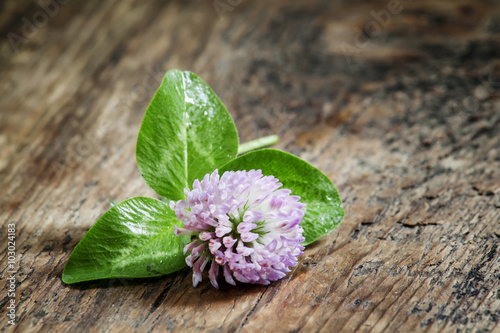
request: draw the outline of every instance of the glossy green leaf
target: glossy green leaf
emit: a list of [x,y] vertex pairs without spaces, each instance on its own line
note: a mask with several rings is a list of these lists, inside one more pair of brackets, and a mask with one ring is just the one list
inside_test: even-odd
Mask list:
[[272,175],[277,178],[283,185],[282,187],[291,190],[293,195],[297,195],[301,197],[300,201],[306,204],[306,212],[301,224],[304,230],[305,240],[302,245],[310,244],[322,236],[328,233],[335,228],[342,222],[344,215],[344,211],[341,205],[341,200],[337,190],[328,177],[325,176],[322,172],[305,161],[288,153],[272,149],[263,149],[245,154],[230,162],[219,170],[219,175],[226,171],[261,169],[264,175]]
[[174,272],[186,266],[182,250],[189,240],[189,236],[178,237],[174,235],[173,224],[181,226],[174,213],[166,204],[158,200],[146,197],[136,197],[124,201],[110,208],[94,225],[75,248],[64,269],[62,278],[64,282],[69,284],[84,281],[117,277],[134,278],[158,276]]
[[236,129],[230,116],[223,104],[206,83],[193,73],[185,71],[172,70],[166,74],[161,85],[152,100],[146,112],[137,140],[136,156],[139,169],[147,184],[160,195],[171,200],[184,199],[184,188],[192,186],[193,181],[203,176],[236,157],[238,146],[238,138]]

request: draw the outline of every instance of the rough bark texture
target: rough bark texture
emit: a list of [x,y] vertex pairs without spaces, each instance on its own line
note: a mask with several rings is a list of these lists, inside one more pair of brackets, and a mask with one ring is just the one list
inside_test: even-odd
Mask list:
[[[497,1],[400,1],[401,12],[388,15],[392,1],[245,1],[220,16],[211,1],[148,1],[68,1],[43,23],[40,6],[34,1],[4,1],[0,6],[0,107],[1,269],[1,331],[107,331],[312,332],[406,332],[410,331],[451,332],[491,332],[500,330],[500,7]],[[71,251],[96,220],[109,208],[108,199],[122,200],[137,195],[156,196],[142,180],[135,162],[136,137],[147,105],[166,69],[190,69],[210,84],[233,115],[243,142],[274,132],[282,136],[277,148],[292,152],[321,169],[337,185],[346,209],[346,219],[337,230],[308,247],[290,276],[268,286],[211,287],[206,278],[196,290],[191,285],[191,272],[187,269],[168,276],[143,280],[118,279],[67,286],[61,282],[61,273]],[[15,223],[17,252],[17,324],[12,327],[7,322],[7,223]],[[9,32],[24,39],[13,48]],[[371,30],[371,36],[359,36],[359,28]]]

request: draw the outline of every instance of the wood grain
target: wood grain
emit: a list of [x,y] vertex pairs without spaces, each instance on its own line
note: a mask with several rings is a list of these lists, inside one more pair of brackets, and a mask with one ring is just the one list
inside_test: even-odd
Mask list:
[[[211,1],[67,1],[14,50],[7,36],[12,33],[24,38],[23,27],[43,10],[36,1],[4,1],[0,6],[0,108],[1,268],[3,285],[7,276],[7,223],[17,224],[17,325],[7,324],[7,286],[1,285],[1,332],[121,332],[125,331],[292,332],[489,332],[500,331],[500,7],[496,1],[400,1],[400,13],[383,16],[380,11],[389,12],[390,1],[245,1],[219,16]],[[175,68],[192,70],[210,84],[233,115],[242,142],[276,132],[282,139],[276,147],[296,154],[323,170],[338,187],[346,209],[346,219],[338,229],[309,246],[296,268],[285,279],[267,286],[224,286],[215,291],[205,279],[198,288],[192,288],[189,269],[168,276],[142,280],[117,279],[67,286],[60,281],[63,267],[75,245],[108,207],[108,199],[122,200],[137,195],[155,196],[140,177],[135,160],[135,140],[147,105],[166,70]],[[340,46],[350,45],[356,51],[349,56]],[[357,35],[365,27],[372,28],[372,35]]]

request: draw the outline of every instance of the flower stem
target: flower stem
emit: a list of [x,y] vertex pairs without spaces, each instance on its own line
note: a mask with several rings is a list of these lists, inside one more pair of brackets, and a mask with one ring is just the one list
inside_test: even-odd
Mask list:
[[238,149],[238,155],[241,155],[250,151],[266,147],[271,146],[277,143],[279,139],[279,135],[270,135],[241,144]]

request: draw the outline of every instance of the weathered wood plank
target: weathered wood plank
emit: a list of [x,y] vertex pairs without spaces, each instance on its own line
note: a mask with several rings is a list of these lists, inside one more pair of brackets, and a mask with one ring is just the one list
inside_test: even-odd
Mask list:
[[[400,1],[400,8],[389,7],[392,1],[349,1],[243,2],[220,17],[211,2],[171,1],[71,2],[58,6],[59,11],[14,50],[7,36],[11,32],[23,37],[24,17],[30,22],[42,10],[36,2],[5,1],[0,14],[0,74],[0,155],[1,221],[0,240],[2,282],[7,278],[7,223],[17,224],[17,331],[258,331],[348,331],[365,332],[398,331],[499,331],[500,312],[500,27],[500,6],[492,1]],[[277,147],[294,153],[322,169],[338,186],[347,213],[344,224],[309,247],[290,276],[269,286],[227,286],[215,291],[206,280],[194,290],[189,270],[156,279],[99,281],[70,287],[61,284],[62,269],[73,248],[108,206],[108,198],[119,200],[138,195],[155,196],[142,180],[135,164],[135,142],[144,111],[164,72],[173,68],[190,69],[204,78],[215,90],[234,116],[242,142],[276,132],[283,138]],[[7,287],[1,286],[2,332],[13,330],[6,321]],[[362,28],[374,29],[370,37],[356,35]]]

